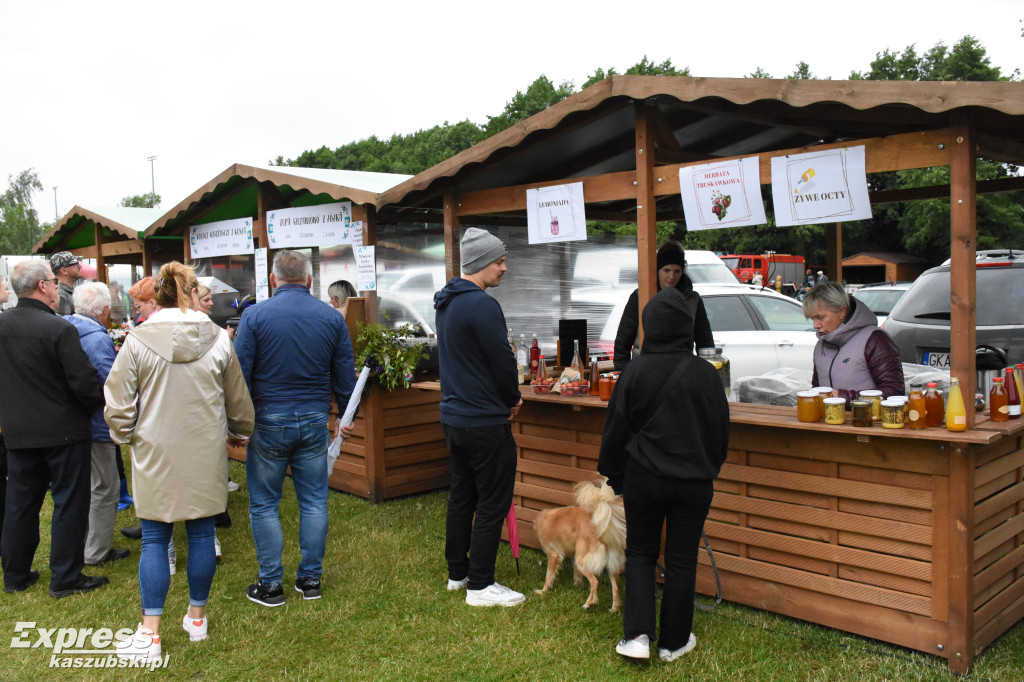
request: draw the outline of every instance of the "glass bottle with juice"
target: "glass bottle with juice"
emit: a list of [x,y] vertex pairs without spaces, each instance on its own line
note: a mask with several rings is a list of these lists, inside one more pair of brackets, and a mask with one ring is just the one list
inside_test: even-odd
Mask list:
[[530,370],[529,371],[532,378],[536,379],[540,378],[538,371],[539,360],[541,356],[541,353],[535,331],[532,335],[533,336],[532,345],[529,351]]
[[1009,417],[1008,400],[1007,393],[1003,385],[1003,377],[994,377],[992,380],[993,385],[989,395],[990,418],[992,422],[999,421],[1008,421]]
[[936,382],[930,382],[926,384],[926,390],[924,394],[926,413],[925,418],[927,426],[940,426],[943,422],[945,410],[945,405],[944,400],[941,394],[938,390]]
[[1005,376],[1004,385],[1007,395],[1008,415],[1010,419],[1019,419],[1021,415],[1021,394],[1018,388],[1016,377],[1015,366],[1010,366],[1005,369]]
[[911,429],[921,429],[926,427],[926,405],[922,390],[921,384],[912,384],[908,403],[906,407],[906,426]]
[[965,431],[967,426],[966,409],[957,377],[951,377],[948,398],[945,413],[945,422],[947,430],[955,432]]

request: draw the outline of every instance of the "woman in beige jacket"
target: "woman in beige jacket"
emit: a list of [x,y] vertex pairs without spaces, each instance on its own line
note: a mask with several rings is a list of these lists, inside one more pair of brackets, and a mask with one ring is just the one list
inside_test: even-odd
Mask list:
[[207,638],[205,610],[216,565],[214,545],[214,516],[226,508],[227,443],[244,446],[254,427],[254,408],[228,334],[203,314],[190,309],[197,301],[197,282],[192,269],[174,261],[162,267],[155,283],[158,309],[126,338],[105,385],[105,418],[114,442],[131,445],[133,497],[143,531],[139,576],[143,620],[133,638],[118,645],[118,656],[153,659],[161,657],[159,626],[170,581],[167,548],[174,521],[185,521],[188,540],[189,609],[182,623],[192,642]]

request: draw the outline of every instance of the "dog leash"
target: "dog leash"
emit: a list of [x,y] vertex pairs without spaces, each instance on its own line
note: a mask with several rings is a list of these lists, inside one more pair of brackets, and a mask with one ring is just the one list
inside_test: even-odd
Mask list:
[[715,579],[716,587],[716,592],[714,604],[706,605],[695,600],[695,606],[701,610],[707,612],[715,612],[722,600],[722,594],[721,581],[715,560],[713,552],[707,537],[702,529],[702,537]]

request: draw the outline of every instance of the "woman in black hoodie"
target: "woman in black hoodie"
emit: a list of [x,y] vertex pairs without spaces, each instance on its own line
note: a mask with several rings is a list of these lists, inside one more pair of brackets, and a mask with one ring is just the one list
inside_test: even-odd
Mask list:
[[710,363],[691,354],[693,321],[686,296],[675,288],[666,288],[653,297],[643,311],[645,337],[644,352],[624,369],[609,402],[597,469],[624,498],[627,531],[624,636],[615,649],[622,655],[634,658],[649,658],[649,643],[656,636],[654,571],[661,547],[661,530],[666,520],[665,577],[658,645],[661,660],[674,660],[696,646],[692,628],[698,546],[713,494],[713,484],[727,455],[729,432],[729,408],[719,377]]
[[[713,347],[714,343],[710,326],[704,305],[698,293],[694,291],[692,282],[685,273],[685,251],[678,242],[668,241],[657,251],[657,283],[658,291],[668,288],[676,288],[684,295],[690,308],[689,350],[692,354],[695,341],[697,348]],[[634,290],[630,296],[621,317],[614,344],[614,365],[617,370],[622,370],[631,359],[632,351],[637,342],[639,323],[639,304],[638,290]]]

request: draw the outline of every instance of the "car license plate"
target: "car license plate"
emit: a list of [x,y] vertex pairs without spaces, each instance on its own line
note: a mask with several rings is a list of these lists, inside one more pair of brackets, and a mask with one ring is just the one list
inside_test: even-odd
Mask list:
[[950,369],[950,353],[946,352],[924,352],[922,359],[922,364],[932,367],[946,370]]

